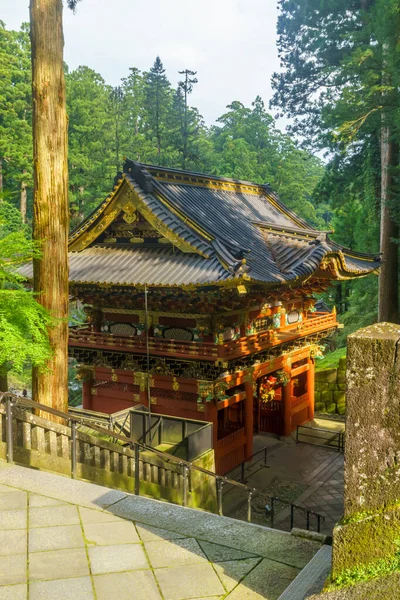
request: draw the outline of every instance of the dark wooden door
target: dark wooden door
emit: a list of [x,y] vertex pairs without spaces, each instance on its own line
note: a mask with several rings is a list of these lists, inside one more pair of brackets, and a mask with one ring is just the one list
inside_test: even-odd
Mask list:
[[281,400],[273,400],[267,403],[260,403],[260,431],[282,435],[283,431],[283,404]]

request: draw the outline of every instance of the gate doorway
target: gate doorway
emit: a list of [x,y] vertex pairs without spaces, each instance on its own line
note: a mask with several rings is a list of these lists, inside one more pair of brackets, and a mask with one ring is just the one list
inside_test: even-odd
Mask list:
[[256,396],[254,399],[254,429],[258,432],[272,433],[278,435],[283,435],[283,411],[282,390],[282,386],[277,386],[275,389],[274,398],[265,403],[262,399],[260,389],[262,379],[257,380],[256,391]]

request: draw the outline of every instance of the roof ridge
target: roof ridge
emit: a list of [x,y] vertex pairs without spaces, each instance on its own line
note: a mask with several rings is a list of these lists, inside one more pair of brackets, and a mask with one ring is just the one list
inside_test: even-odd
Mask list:
[[147,170],[152,175],[150,171],[152,170],[161,171],[169,173],[184,174],[190,176],[219,181],[241,185],[250,186],[265,189],[273,193],[272,186],[268,183],[261,184],[244,180],[224,177],[207,173],[203,173],[199,172],[156,165],[152,165],[147,163],[143,163],[129,159],[127,158],[123,168],[129,163]]

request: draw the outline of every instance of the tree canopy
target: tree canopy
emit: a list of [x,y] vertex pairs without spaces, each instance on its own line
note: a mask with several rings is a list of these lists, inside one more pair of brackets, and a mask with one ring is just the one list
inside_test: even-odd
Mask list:
[[38,367],[44,367],[51,355],[51,351],[48,338],[47,328],[52,325],[52,320],[49,314],[36,300],[33,293],[25,288],[22,279],[17,270],[19,266],[31,259],[40,255],[39,249],[33,242],[28,232],[24,228],[20,214],[13,206],[5,202],[0,202],[0,372],[4,373],[11,368],[19,373],[28,362]]

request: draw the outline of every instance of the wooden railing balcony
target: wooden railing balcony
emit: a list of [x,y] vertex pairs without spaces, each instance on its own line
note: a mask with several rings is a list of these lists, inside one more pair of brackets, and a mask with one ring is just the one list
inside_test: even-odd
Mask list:
[[[210,361],[223,360],[230,360],[258,352],[304,336],[330,329],[338,326],[335,313],[314,313],[312,316],[298,324],[288,325],[279,329],[261,332],[250,336],[246,336],[220,344],[215,344],[211,342],[199,342],[176,340],[170,340],[159,338],[149,337],[149,351],[151,355],[180,357],[187,359],[197,359]],[[146,339],[144,335],[135,337],[96,332],[89,327],[71,327],[69,333],[69,346],[74,347],[101,349],[146,355]]]

